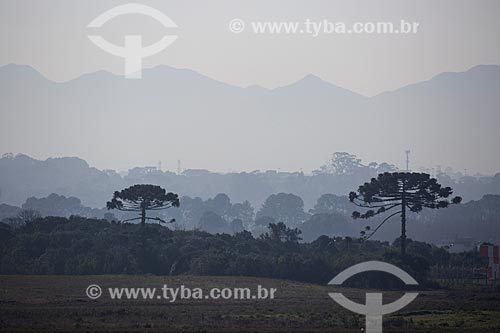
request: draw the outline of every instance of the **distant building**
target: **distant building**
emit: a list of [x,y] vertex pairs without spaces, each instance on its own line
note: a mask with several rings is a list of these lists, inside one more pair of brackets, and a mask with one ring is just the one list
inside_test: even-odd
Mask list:
[[490,280],[500,280],[500,265],[499,246],[491,245],[480,245],[480,256],[483,257],[488,258],[488,262],[487,277]]

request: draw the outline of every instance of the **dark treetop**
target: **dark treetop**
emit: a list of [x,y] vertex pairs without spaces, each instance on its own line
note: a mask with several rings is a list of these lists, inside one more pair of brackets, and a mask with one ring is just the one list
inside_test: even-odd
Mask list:
[[401,247],[401,251],[405,253],[406,225],[406,208],[413,212],[420,212],[424,207],[433,209],[440,208],[445,208],[452,204],[457,204],[461,202],[461,197],[454,197],[450,202],[449,198],[453,192],[452,187],[444,187],[429,175],[424,173],[396,172],[379,174],[377,178],[372,178],[371,181],[359,186],[358,191],[349,193],[349,200],[360,207],[369,209],[362,213],[355,211],[352,215],[353,218],[369,218],[396,208],[398,210],[389,216],[370,234],[368,238],[372,236],[388,218],[401,213],[402,224]]
[[107,209],[117,209],[123,211],[140,212],[141,217],[136,219],[141,219],[141,223],[145,223],[145,219],[150,219],[157,220],[161,222],[166,222],[158,218],[152,218],[146,217],[146,210],[160,210],[172,207],[179,207],[179,199],[177,194],[169,192],[159,186],[146,184],[142,184],[138,185],[134,185],[121,191],[115,191],[112,200],[107,203]]

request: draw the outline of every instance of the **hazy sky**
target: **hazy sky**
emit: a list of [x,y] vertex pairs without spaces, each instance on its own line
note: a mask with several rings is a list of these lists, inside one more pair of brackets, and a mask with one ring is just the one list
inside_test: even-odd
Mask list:
[[[145,68],[162,64],[191,69],[221,81],[241,86],[258,84],[268,88],[287,84],[311,73],[332,83],[365,95],[372,95],[423,80],[445,71],[463,71],[477,64],[500,64],[500,1],[400,1],[331,1],[254,0],[250,1],[134,1],[155,7],[169,16],[179,26],[170,32],[179,36],[178,40],[166,50],[144,60]],[[82,74],[103,69],[117,73],[123,73],[123,61],[97,48],[86,37],[92,30],[86,25],[105,10],[128,1],[75,0],[1,0],[0,5],[0,64],[14,63],[31,65],[50,79],[62,81],[74,78]],[[280,21],[329,20],[333,22],[380,21],[398,22],[402,19],[420,22],[419,32],[414,35],[323,35],[316,37],[301,35],[256,35],[246,31],[240,34],[229,33],[228,24],[232,18],[239,18],[247,22],[247,30],[250,21]],[[122,44],[124,34],[141,33],[146,44],[153,43],[165,34],[165,28],[152,18],[130,15],[117,18],[100,27],[99,33],[115,44]]]

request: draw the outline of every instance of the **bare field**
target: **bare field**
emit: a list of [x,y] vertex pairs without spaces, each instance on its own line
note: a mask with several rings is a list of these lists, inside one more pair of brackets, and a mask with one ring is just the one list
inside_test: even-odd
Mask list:
[[[345,310],[328,297],[328,292],[340,290],[347,296],[359,303],[364,303],[365,290],[329,287],[279,280],[245,277],[221,277],[179,276],[171,277],[120,275],[103,276],[0,276],[0,331],[7,332],[43,331],[54,332],[359,332],[364,325],[364,317]],[[500,297],[499,288],[477,287],[442,290],[423,290],[413,303],[396,313],[384,317],[384,332],[474,332],[489,333],[500,332]],[[276,298],[260,300],[178,300],[172,303],[164,299],[132,300],[112,300],[106,293],[107,288],[128,287],[148,287],[160,289],[164,284],[173,287],[184,285],[190,288],[202,288],[204,292],[212,288],[248,287],[255,291],[258,285],[268,288],[277,288]],[[102,297],[91,301],[84,292],[89,284],[99,284],[104,292]],[[386,292],[383,299],[388,302],[400,296],[402,292]]]

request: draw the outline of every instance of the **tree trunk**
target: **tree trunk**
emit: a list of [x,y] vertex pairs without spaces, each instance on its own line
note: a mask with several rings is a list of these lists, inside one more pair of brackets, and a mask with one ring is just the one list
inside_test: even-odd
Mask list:
[[403,179],[402,192],[402,201],[401,220],[402,224],[401,225],[401,239],[400,237],[401,245],[401,254],[404,256],[406,253],[406,181],[407,180]]
[[146,211],[145,207],[142,207],[141,210],[141,225],[143,226],[145,225],[146,217]]

